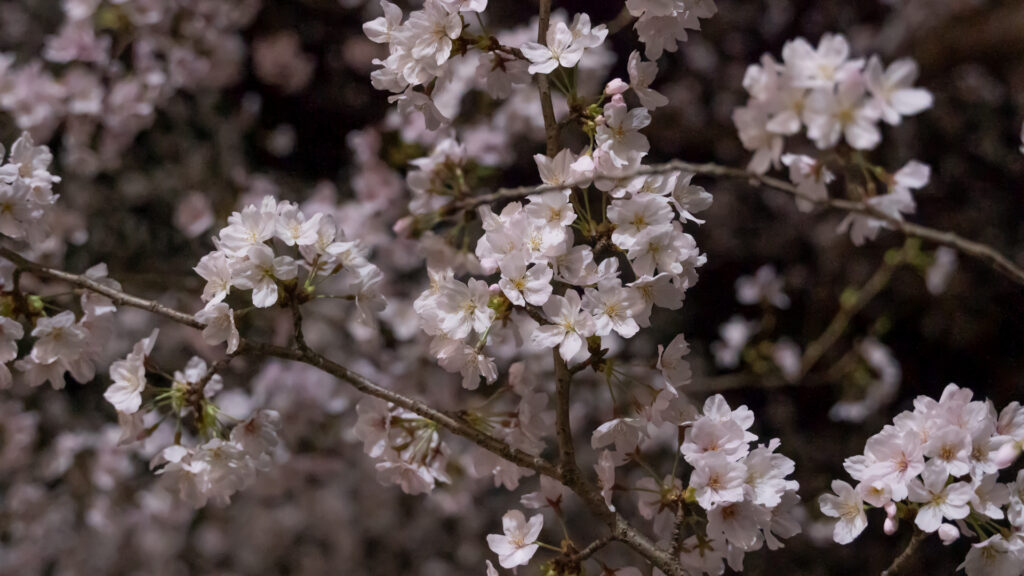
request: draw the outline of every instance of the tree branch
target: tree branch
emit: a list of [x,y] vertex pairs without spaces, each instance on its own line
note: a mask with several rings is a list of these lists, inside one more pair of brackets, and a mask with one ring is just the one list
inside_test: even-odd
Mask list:
[[[337,363],[306,347],[287,348],[241,338],[237,354],[260,355],[301,362],[318,368],[344,381],[363,393],[386,401],[415,413],[509,461],[555,479],[560,479],[559,471],[546,460],[511,447],[500,440],[474,427],[460,418],[433,408],[421,401],[381,387],[363,376]],[[29,271],[41,276],[66,282],[108,297],[116,304],[145,310],[181,324],[197,329],[204,329],[205,325],[195,320],[194,316],[152,301],[140,298],[101,284],[87,277],[47,267],[24,258],[6,247],[0,246],[0,256],[12,262],[20,269]]]
[[920,544],[929,534],[919,529],[915,528],[914,533],[907,546],[894,560],[890,566],[881,573],[881,576],[896,576],[901,573]]
[[888,285],[894,272],[906,261],[906,246],[892,259],[886,257],[881,265],[858,292],[855,300],[848,303],[841,301],[839,310],[822,334],[808,345],[802,359],[800,373],[800,379],[806,376],[828,350],[832,347],[845,331],[852,319]]
[[[547,74],[538,74],[537,79],[540,100],[545,127],[546,141],[546,156],[553,157],[558,153],[558,127],[554,112],[549,81]],[[551,0],[540,0],[539,8],[538,43],[546,45],[546,37],[550,22]]]
[[[755,186],[773,189],[824,207],[850,213],[861,214],[886,222],[894,229],[905,235],[952,248],[964,255],[975,259],[999,272],[1018,284],[1024,286],[1024,270],[995,249],[985,244],[963,238],[954,233],[938,230],[899,219],[880,212],[863,202],[850,200],[830,198],[822,200],[814,200],[801,195],[793,184],[775,177],[753,173],[743,169],[728,167],[710,163],[697,164],[678,160],[673,160],[665,163],[642,166],[637,170],[621,177],[623,179],[645,175],[652,175],[678,171],[688,172],[704,176],[746,180]],[[536,194],[582,186],[585,181],[560,185],[550,185],[503,188],[489,194],[475,196],[455,205],[455,209],[469,210],[483,204],[522,199]]]
[[572,374],[563,360],[557,347],[552,349],[556,384],[556,435],[559,448],[559,469],[563,478],[563,483],[575,483],[580,473],[576,460],[575,449],[570,420],[570,401]]

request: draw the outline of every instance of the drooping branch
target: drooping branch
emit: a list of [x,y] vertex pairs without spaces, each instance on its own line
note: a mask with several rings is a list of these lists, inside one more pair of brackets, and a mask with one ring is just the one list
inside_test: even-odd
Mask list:
[[[433,408],[421,401],[388,389],[302,345],[291,349],[242,338],[236,353],[272,357],[300,362],[316,367],[342,380],[363,393],[386,401],[415,413],[509,461],[555,479],[559,478],[558,470],[544,459],[514,448],[478,429],[456,416]],[[206,327],[192,315],[149,300],[138,297],[99,283],[89,277],[51,268],[26,259],[6,247],[0,246],[0,256],[14,263],[17,268],[48,278],[65,282],[110,298],[115,304],[142,309],[195,329],[202,329]]]
[[[666,163],[647,165],[620,177],[624,179],[637,176],[662,174],[679,171],[710,177],[747,180],[751,185],[780,191],[819,206],[849,213],[862,214],[887,223],[895,230],[909,237],[916,237],[932,243],[949,247],[990,267],[1020,285],[1024,285],[1024,270],[991,246],[964,238],[952,232],[939,230],[905,221],[880,212],[865,202],[832,198],[817,200],[801,195],[792,183],[775,177],[754,173],[743,169],[724,166],[712,163],[692,163],[679,160],[673,160]],[[469,210],[481,205],[497,202],[519,200],[537,194],[585,185],[585,181],[561,185],[549,185],[503,188],[491,193],[468,198],[453,207],[457,210]]]

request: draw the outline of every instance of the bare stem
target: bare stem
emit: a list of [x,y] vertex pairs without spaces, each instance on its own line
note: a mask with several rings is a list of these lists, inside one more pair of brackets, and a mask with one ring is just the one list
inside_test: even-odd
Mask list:
[[916,528],[907,546],[894,560],[890,566],[881,573],[881,576],[896,576],[902,572],[907,566],[908,561],[913,555],[919,545],[929,534]]

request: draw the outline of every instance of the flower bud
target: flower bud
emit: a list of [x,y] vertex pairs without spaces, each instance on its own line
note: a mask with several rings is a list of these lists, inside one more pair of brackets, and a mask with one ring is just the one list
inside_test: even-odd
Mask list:
[[960,533],[956,526],[948,523],[942,523],[938,529],[938,534],[943,544],[944,545],[948,546],[959,538]]
[[608,82],[604,90],[604,93],[609,96],[615,96],[623,93],[629,89],[629,85],[620,79],[616,78]]
[[392,228],[393,232],[399,237],[404,238],[408,238],[413,228],[415,220],[413,216],[404,216],[396,221]]
[[1022,446],[1020,442],[1007,442],[1000,447],[993,459],[994,462],[999,469],[1002,469],[1011,466],[1020,454]]

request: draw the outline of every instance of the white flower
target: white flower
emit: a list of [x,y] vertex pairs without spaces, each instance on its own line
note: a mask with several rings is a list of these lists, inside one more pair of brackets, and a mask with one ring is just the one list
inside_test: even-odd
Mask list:
[[24,328],[20,323],[5,316],[0,316],[0,390],[8,388],[12,381],[12,375],[6,364],[17,357],[18,353],[17,341],[21,339],[24,335]]
[[746,466],[738,462],[732,462],[724,456],[719,454],[713,454],[702,458],[695,464],[690,480],[690,487],[695,489],[695,495],[698,503],[704,510],[709,510],[722,503],[739,502],[744,499],[744,486],[747,473]]
[[863,79],[855,75],[839,83],[835,92],[831,88],[814,90],[808,97],[804,114],[804,121],[807,125],[807,134],[820,150],[834,147],[843,136],[850,146],[859,150],[873,149],[882,139],[877,124],[881,114],[876,107],[870,105],[865,99],[865,87]]
[[641,107],[628,110],[625,103],[620,96],[615,96],[604,108],[604,122],[598,125],[596,133],[596,143],[600,148],[608,153],[614,166],[619,167],[627,166],[647,154],[650,148],[649,140],[639,130],[649,125],[651,121],[649,111],[645,108]]
[[783,137],[768,130],[767,125],[769,119],[768,110],[763,103],[752,101],[747,106],[738,108],[733,111],[732,118],[743,146],[746,150],[755,151],[747,166],[748,170],[760,174],[764,174],[773,166],[777,167],[784,145]]
[[813,158],[805,155],[786,154],[781,157],[782,163],[789,167],[789,178],[797,187],[796,205],[801,212],[809,212],[816,204],[827,200],[828,196],[827,185],[834,180],[834,176],[824,165]]
[[551,295],[552,291],[551,281],[553,273],[550,267],[546,264],[535,264],[528,269],[525,256],[521,253],[515,253],[503,259],[500,264],[502,276],[498,284],[505,295],[515,305],[522,306],[528,303],[535,306],[543,306]]
[[41,364],[49,364],[61,359],[70,360],[81,356],[89,332],[77,323],[73,312],[66,310],[52,317],[43,317],[38,319],[31,335],[37,339],[31,353],[31,359]]
[[372,41],[376,43],[390,43],[392,39],[392,33],[401,25],[403,14],[400,8],[394,4],[385,0],[381,0],[380,3],[385,15],[363,24],[362,28],[366,36]]
[[666,347],[659,346],[659,357],[657,367],[668,382],[674,386],[683,386],[689,384],[692,378],[692,373],[689,362],[683,359],[690,351],[689,345],[686,341],[683,334],[677,334]]
[[488,547],[499,556],[499,564],[505,569],[528,564],[530,560],[539,547],[537,540],[543,527],[543,515],[539,514],[533,516],[527,521],[523,513],[518,510],[511,510],[504,515],[502,519],[504,535],[492,534],[487,536]]
[[656,62],[643,62],[639,52],[634,50],[629,56],[627,68],[630,80],[630,86],[639,98],[641,105],[649,110],[654,110],[659,107],[667,105],[669,101],[665,96],[650,88],[650,84],[655,80],[658,70]]
[[975,494],[967,482],[958,482],[946,485],[949,476],[944,468],[927,466],[921,476],[923,481],[916,478],[912,479],[908,486],[909,501],[924,504],[918,511],[915,520],[917,527],[926,532],[935,532],[941,524],[943,518],[957,520],[965,518],[971,511],[968,504]]
[[767,264],[760,267],[753,276],[740,276],[735,283],[737,302],[746,305],[759,305],[764,304],[774,306],[780,309],[787,309],[790,304],[790,299],[784,292],[784,279],[779,277],[776,272],[774,266]]
[[215,251],[204,256],[194,268],[195,272],[207,281],[202,296],[203,301],[213,304],[221,301],[229,294],[232,278],[232,274],[229,260],[226,254],[219,251]]
[[615,444],[615,450],[620,454],[628,454],[634,451],[639,444],[641,431],[637,418],[615,418],[602,424],[593,432],[591,444],[594,449],[602,448],[611,444]]
[[995,535],[984,541],[973,545],[962,564],[956,570],[964,570],[968,576],[1019,576],[1022,562],[1024,562],[1024,548],[1021,544],[1018,536],[1013,539],[1018,541],[1014,543],[1009,542],[1000,535]]
[[231,354],[237,350],[240,342],[240,336],[235,324],[233,311],[225,302],[210,302],[204,309],[196,313],[195,320],[206,325],[202,332],[202,337],[207,344],[215,345],[227,341],[226,353]]
[[694,222],[698,224],[704,224],[703,220],[698,219],[693,215],[711,207],[714,198],[703,187],[691,184],[692,178],[696,175],[692,173],[681,173],[677,178],[671,197],[682,219]]
[[534,157],[541,180],[546,184],[554,186],[561,186],[576,185],[585,188],[593,174],[593,160],[585,155],[577,157],[570,149],[561,149],[553,159],[538,153]]
[[839,480],[834,480],[831,485],[834,494],[824,494],[819,499],[819,503],[822,513],[830,517],[839,519],[833,530],[833,538],[836,543],[843,545],[850,543],[860,535],[867,525],[867,519],[860,494],[846,482]]
[[559,67],[570,68],[576,66],[582,56],[585,47],[582,43],[574,42],[574,34],[564,22],[556,22],[548,28],[546,39],[546,46],[535,42],[527,42],[520,47],[523,54],[531,63],[529,70],[529,74],[547,74]]
[[140,409],[142,398],[142,392],[146,384],[146,370],[144,365],[146,357],[151,351],[159,331],[155,330],[152,335],[136,344],[132,352],[124,359],[116,361],[110,366],[109,373],[113,382],[104,393],[104,398],[113,405],[118,412],[127,415],[133,414]]
[[266,196],[260,207],[249,205],[241,212],[235,212],[228,218],[228,226],[221,230],[218,237],[217,248],[232,257],[244,257],[250,248],[259,246],[273,237],[276,229],[276,203],[272,197]]
[[849,46],[844,36],[837,34],[824,34],[819,41],[818,49],[813,49],[802,37],[786,44],[783,49],[783,58],[793,75],[798,86],[809,88],[830,88],[836,83],[855,75],[863,66],[863,60],[849,60]]
[[573,290],[568,290],[564,296],[552,295],[543,308],[545,314],[552,324],[539,326],[532,335],[533,344],[546,348],[558,346],[561,357],[567,362],[573,358],[583,347],[584,339],[594,334],[595,328],[594,318],[589,314],[580,310],[581,300],[578,293]]
[[275,305],[278,300],[277,280],[289,280],[295,278],[297,274],[297,264],[295,260],[287,256],[274,256],[274,251],[268,246],[260,244],[248,248],[245,259],[233,261],[231,266],[233,281],[233,285],[241,289],[252,290],[252,297],[253,305],[259,308],[265,308]]
[[882,119],[888,124],[895,125],[900,123],[901,117],[917,114],[932,106],[933,98],[930,92],[924,89],[911,87],[918,74],[917,64],[911,59],[902,59],[892,62],[886,71],[876,55],[870,59],[864,73],[867,87],[880,111]]
[[641,299],[634,289],[623,286],[618,279],[600,281],[597,289],[587,288],[582,302],[583,308],[592,314],[594,319],[594,334],[601,336],[607,335],[614,331],[624,338],[632,338],[639,330],[639,326],[634,318],[642,308],[643,304]]
[[466,337],[472,330],[481,335],[489,327],[495,316],[495,311],[488,307],[490,295],[487,283],[476,279],[471,278],[465,284],[457,280],[450,279],[441,286],[437,304],[441,320],[441,328],[450,338],[459,339]]
[[450,57],[453,45],[452,41],[460,36],[462,31],[462,21],[458,13],[450,13],[439,0],[426,0],[422,10],[413,11],[403,27],[402,33],[411,45],[410,55],[416,59],[430,59],[438,66],[444,64]]

